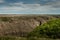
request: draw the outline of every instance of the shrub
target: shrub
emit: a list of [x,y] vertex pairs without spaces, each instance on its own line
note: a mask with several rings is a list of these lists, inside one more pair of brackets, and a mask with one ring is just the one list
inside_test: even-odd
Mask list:
[[16,40],[16,38],[14,37],[6,37],[2,36],[4,37],[0,37],[0,40]]
[[11,18],[9,17],[0,17],[0,20],[5,22],[10,21],[11,21]]
[[44,23],[44,24],[39,26],[33,30],[34,31],[29,34],[29,36],[31,36],[42,37],[55,38],[60,38],[60,19],[55,19],[50,21],[46,23]]

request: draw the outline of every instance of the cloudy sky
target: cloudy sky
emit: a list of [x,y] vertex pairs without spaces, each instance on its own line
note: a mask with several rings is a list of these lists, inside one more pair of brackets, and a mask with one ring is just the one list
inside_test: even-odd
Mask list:
[[0,0],[0,14],[60,14],[60,0]]

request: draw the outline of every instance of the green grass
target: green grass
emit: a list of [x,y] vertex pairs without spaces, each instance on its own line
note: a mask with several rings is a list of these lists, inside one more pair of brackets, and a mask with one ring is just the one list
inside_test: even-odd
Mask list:
[[0,40],[60,40],[60,39],[56,39],[44,38],[38,38],[34,37],[36,38],[30,37],[31,38],[21,37],[0,37]]
[[27,38],[21,37],[11,37],[13,36],[8,37],[4,36],[5,37],[0,37],[0,40],[27,40]]

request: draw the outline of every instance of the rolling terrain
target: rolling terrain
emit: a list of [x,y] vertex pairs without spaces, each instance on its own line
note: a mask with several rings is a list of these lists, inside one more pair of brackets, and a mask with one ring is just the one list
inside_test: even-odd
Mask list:
[[10,14],[12,15],[4,14],[6,15],[0,14],[0,36],[27,36],[28,33],[32,31],[32,30],[38,26],[43,24],[44,23],[45,23],[51,19],[56,18],[60,18],[60,15],[14,15]]

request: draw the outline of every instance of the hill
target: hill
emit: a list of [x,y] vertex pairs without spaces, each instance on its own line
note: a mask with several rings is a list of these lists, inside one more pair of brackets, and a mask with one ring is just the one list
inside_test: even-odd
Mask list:
[[53,19],[49,21],[48,22],[38,26],[39,27],[37,27],[31,32],[30,32],[28,36],[31,37],[35,37],[40,38],[38,37],[43,38],[52,38],[57,39],[55,38],[60,38],[60,18],[55,18],[57,19]]
[[32,30],[38,26],[43,24],[50,20],[50,19],[59,18],[60,18],[60,16],[56,15],[21,15],[23,16],[17,15],[12,16],[10,15],[5,16],[7,15],[1,15],[0,18],[0,36],[5,36],[3,35],[10,36],[27,36],[28,33],[32,31]]

